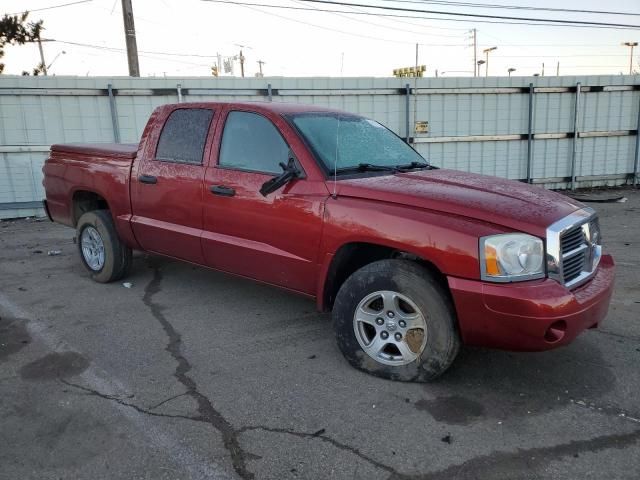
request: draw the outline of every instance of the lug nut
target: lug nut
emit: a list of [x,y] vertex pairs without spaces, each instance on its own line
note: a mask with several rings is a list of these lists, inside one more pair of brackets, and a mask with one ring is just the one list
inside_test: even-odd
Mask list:
[[395,334],[394,337],[396,341],[400,341],[402,340],[402,336],[399,332]]
[[401,328],[405,328],[406,326],[406,322],[403,320],[401,320],[399,321],[399,325]]
[[384,323],[384,319],[380,317],[376,318],[376,324],[379,325],[383,325]]
[[386,340],[389,336],[388,332],[384,331],[380,333],[382,340]]
[[388,310],[387,315],[389,318],[393,318],[395,317],[395,313],[393,311],[389,311]]

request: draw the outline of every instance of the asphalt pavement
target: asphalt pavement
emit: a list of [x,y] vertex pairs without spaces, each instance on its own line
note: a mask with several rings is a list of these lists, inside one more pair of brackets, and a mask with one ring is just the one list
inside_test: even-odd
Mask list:
[[616,289],[608,317],[600,329],[585,332],[568,347],[544,353],[512,353],[465,347],[449,372],[432,384],[411,384],[386,381],[352,369],[337,351],[328,314],[318,314],[312,301],[281,290],[168,259],[136,253],[129,289],[120,282],[104,285],[93,282],[80,263],[71,228],[33,219],[0,222],[0,479],[185,479],[189,478],[324,479],[640,479],[640,190],[615,190],[629,200],[624,203],[589,203],[600,212],[605,250],[614,254],[617,265]]

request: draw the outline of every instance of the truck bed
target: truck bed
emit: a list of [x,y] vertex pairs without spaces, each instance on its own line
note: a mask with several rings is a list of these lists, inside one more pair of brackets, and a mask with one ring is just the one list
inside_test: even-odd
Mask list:
[[100,157],[123,158],[131,160],[137,156],[138,144],[128,143],[121,144],[109,143],[71,143],[69,144],[54,144],[51,148],[51,152],[81,154],[96,157]]

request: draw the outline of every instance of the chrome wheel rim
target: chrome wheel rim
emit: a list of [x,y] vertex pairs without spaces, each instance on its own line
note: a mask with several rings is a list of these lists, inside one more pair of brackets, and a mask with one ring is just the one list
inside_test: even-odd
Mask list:
[[397,366],[409,364],[419,358],[425,347],[427,339],[427,331],[425,317],[416,304],[406,296],[397,292],[384,290],[371,293],[360,301],[355,312],[353,322],[356,339],[365,353],[378,362],[386,365]]
[[87,226],[82,231],[80,240],[82,253],[84,260],[91,270],[98,271],[103,268],[105,261],[105,254],[104,243],[97,229],[92,226]]

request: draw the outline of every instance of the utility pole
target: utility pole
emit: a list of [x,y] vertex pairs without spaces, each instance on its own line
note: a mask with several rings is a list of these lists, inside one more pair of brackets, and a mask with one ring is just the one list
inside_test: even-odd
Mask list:
[[638,42],[625,42],[621,45],[630,47],[630,58],[629,71],[629,75],[633,75],[633,53],[634,47],[638,46]]
[[556,76],[559,76],[560,67],[560,63],[558,60],[557,65],[556,72]]
[[263,60],[258,60],[257,62],[259,66],[259,76],[261,77],[265,76],[263,74],[262,68],[262,65],[266,63],[267,62],[261,61]]
[[541,76],[544,77],[545,71],[545,65],[543,61],[542,65]]
[[122,8],[124,24],[125,36],[127,51],[129,74],[132,77],[139,77],[140,75],[137,46],[133,13],[131,0],[122,0]]
[[483,63],[486,63],[485,70],[485,77],[489,76],[488,75],[489,65],[489,53],[498,49],[494,46],[483,50],[483,53],[485,53],[485,62]]
[[473,30],[473,39],[474,59],[474,77],[478,76],[477,55],[477,30],[475,27]]
[[37,40],[41,61],[42,70],[45,77],[48,75],[48,71],[43,51],[41,39],[39,35],[38,36]]
[[244,64],[245,58],[243,55],[242,49],[240,50],[239,59],[241,70],[241,77],[245,78],[244,77],[245,75],[244,72]]

